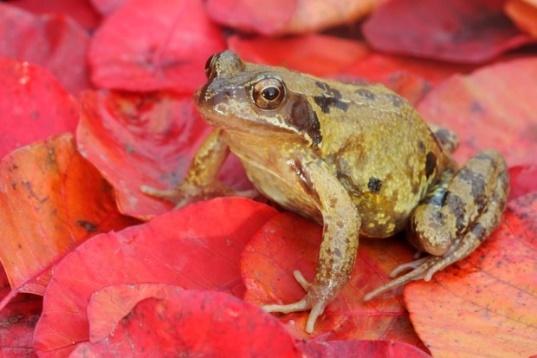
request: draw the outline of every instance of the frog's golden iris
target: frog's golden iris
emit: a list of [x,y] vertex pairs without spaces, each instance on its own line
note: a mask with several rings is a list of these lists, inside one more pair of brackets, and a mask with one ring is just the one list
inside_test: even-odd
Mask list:
[[216,178],[229,149],[238,156],[244,166],[248,176],[259,192],[282,206],[322,223],[324,228],[317,272],[313,282],[307,282],[298,271],[295,276],[306,292],[303,299],[294,303],[263,306],[266,311],[285,313],[311,309],[305,330],[312,333],[316,321],[327,305],[347,282],[355,261],[359,235],[371,238],[385,238],[407,228],[410,241],[428,256],[394,269],[394,276],[406,270],[410,271],[366,295],[366,300],[412,280],[430,279],[434,273],[467,256],[484,240],[497,225],[504,209],[508,185],[505,161],[494,150],[479,153],[460,168],[449,158],[456,145],[456,137],[445,129],[429,127],[407,101],[381,85],[355,85],[326,80],[280,68],[245,63],[232,52],[226,51],[209,58],[206,70],[208,82],[196,95],[196,103],[201,114],[215,128],[197,152],[183,183],[175,189],[165,191],[144,187],[146,193],[175,201],[178,205],[219,195],[245,195],[250,193],[237,193],[223,186]]

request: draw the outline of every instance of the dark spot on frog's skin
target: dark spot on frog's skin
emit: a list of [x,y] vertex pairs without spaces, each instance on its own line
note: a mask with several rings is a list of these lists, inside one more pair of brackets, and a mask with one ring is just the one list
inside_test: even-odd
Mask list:
[[370,101],[376,100],[375,99],[376,97],[374,93],[369,90],[364,88],[357,89],[355,93],[364,98]]
[[425,143],[424,145],[423,141],[419,140],[418,143],[418,147],[420,152],[425,152]]
[[426,156],[425,167],[425,173],[427,178],[429,178],[433,173],[436,168],[436,157],[433,152],[429,152]]
[[339,258],[340,256],[341,258],[341,251],[337,248],[335,248],[333,254]]
[[465,215],[466,211],[465,208],[465,203],[462,198],[448,191],[446,193],[444,205],[448,207],[455,218],[456,222],[456,227],[457,233],[462,232],[465,228]]
[[476,223],[473,227],[471,231],[475,236],[475,237],[481,241],[484,241],[487,235],[486,236],[487,231],[485,227],[479,223]]
[[329,113],[331,107],[335,107],[340,109],[343,111],[347,111],[349,105],[341,100],[342,96],[339,90],[333,88],[324,82],[316,81],[317,86],[325,92],[322,95],[313,97],[315,102],[321,109],[325,113]]
[[371,192],[375,193],[379,192],[382,186],[382,181],[379,179],[375,177],[370,177],[368,183],[368,187]]
[[395,94],[388,94],[387,97],[391,102],[393,106],[398,108],[400,107],[404,104],[404,100],[399,96]]
[[475,203],[479,208],[483,208],[486,203],[485,186],[485,181],[482,174],[472,171],[470,168],[464,167],[459,172],[457,175],[459,178],[469,184],[471,188],[471,194],[473,199]]
[[301,132],[306,133],[311,139],[314,145],[318,145],[322,141],[322,137],[320,129],[320,123],[318,117],[311,107],[307,100],[301,97],[298,97],[293,104],[288,122],[288,124],[292,126]]
[[97,225],[91,222],[84,220],[79,220],[78,219],[77,224],[89,233],[93,233],[97,231],[98,228]]

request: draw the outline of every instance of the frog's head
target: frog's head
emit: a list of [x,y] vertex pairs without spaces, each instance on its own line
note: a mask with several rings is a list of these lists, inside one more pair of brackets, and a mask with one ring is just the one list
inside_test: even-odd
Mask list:
[[208,81],[196,94],[196,103],[204,118],[215,126],[237,130],[249,131],[254,130],[258,133],[267,132],[283,132],[297,134],[310,143],[317,145],[321,140],[319,120],[308,101],[307,96],[299,91],[290,89],[286,82],[297,82],[292,79],[302,75],[283,69],[274,67],[257,65],[243,62],[237,55],[230,51],[226,51],[209,57],[205,69]]

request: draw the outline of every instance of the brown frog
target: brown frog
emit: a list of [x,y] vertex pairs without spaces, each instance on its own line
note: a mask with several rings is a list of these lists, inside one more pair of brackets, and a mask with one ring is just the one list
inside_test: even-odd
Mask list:
[[229,150],[239,157],[251,181],[262,194],[284,207],[323,224],[323,236],[315,278],[310,284],[297,270],[294,275],[306,292],[304,298],[295,303],[266,305],[265,311],[286,313],[310,309],[305,331],[312,332],[316,321],[327,305],[347,282],[353,269],[358,247],[359,236],[371,238],[387,238],[404,229],[408,229],[411,242],[418,250],[426,252],[428,256],[395,268],[393,276],[409,271],[366,295],[366,300],[412,280],[430,280],[434,273],[465,257],[481,244],[498,223],[505,205],[508,181],[504,159],[495,151],[482,151],[459,169],[448,154],[455,148],[456,137],[447,130],[429,127],[406,100],[381,85],[353,85],[319,78],[285,69],[243,62],[236,54],[228,51],[210,57],[206,67],[208,83],[196,93],[196,103],[202,116],[215,127],[197,153],[183,183],[173,190],[160,190],[144,187],[146,193],[171,200],[181,205],[197,200],[222,195],[248,194],[232,192],[217,181],[217,174]]

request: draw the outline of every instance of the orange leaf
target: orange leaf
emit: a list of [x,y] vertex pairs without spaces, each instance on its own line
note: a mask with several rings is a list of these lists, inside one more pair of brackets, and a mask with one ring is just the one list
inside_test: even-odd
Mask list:
[[489,357],[508,357],[512,356],[525,357],[537,353],[537,191],[512,201],[500,227],[490,238],[467,259],[437,274],[430,283],[418,282],[408,285],[404,292],[405,301],[409,310],[414,327],[434,356],[450,357],[481,356],[485,351]]
[[[320,335],[325,339],[367,339],[398,340],[416,345],[420,344],[411,326],[398,291],[367,303],[363,302],[362,298],[365,293],[388,281],[388,273],[398,264],[410,261],[412,257],[411,251],[404,241],[388,240],[361,241],[358,251],[357,262],[350,281],[328,306],[323,316],[317,321],[315,335]],[[293,270],[300,270],[307,279],[312,279],[317,261],[321,238],[321,227],[295,215],[286,213],[275,216],[260,229],[244,249],[241,264],[241,272],[247,289],[245,297],[246,301],[258,304],[294,302],[302,298],[305,293],[292,276]],[[310,338],[304,331],[307,312],[279,316],[294,336],[301,339]]]
[[459,137],[461,144],[454,157],[459,160],[466,160],[481,149],[494,148],[500,151],[506,158],[510,165],[523,164],[534,162],[537,149],[537,119],[534,105],[537,101],[537,87],[534,82],[537,77],[537,58],[525,58],[497,64],[481,69],[468,76],[455,76],[440,85],[421,101],[418,110],[427,121],[439,124],[455,131]]
[[207,5],[207,11],[212,19],[227,26],[250,32],[268,35],[311,32],[333,26],[352,22],[365,15],[373,9],[380,0],[349,0],[345,1],[335,0],[310,0],[306,1],[292,0],[276,0],[260,4],[257,0],[208,0]]
[[49,140],[24,147],[9,154],[0,161],[0,241],[0,259],[6,271],[12,289],[41,294],[49,278],[42,278],[37,282],[30,282],[37,276],[47,272],[50,267],[68,251],[90,236],[97,233],[122,228],[132,223],[132,220],[122,216],[117,211],[112,194],[111,188],[98,172],[76,152],[74,141],[70,133]]
[[533,0],[509,0],[505,6],[505,10],[507,14],[517,25],[521,29],[532,35],[532,36],[537,38],[537,1]]

